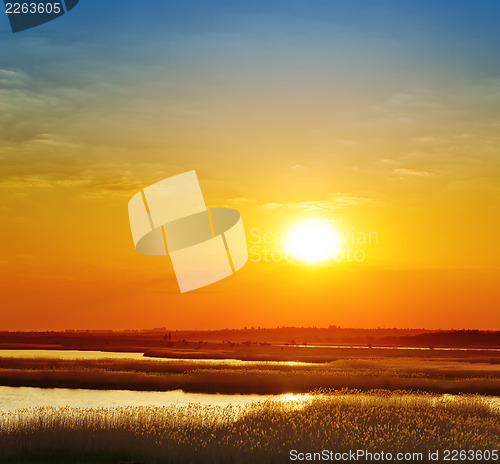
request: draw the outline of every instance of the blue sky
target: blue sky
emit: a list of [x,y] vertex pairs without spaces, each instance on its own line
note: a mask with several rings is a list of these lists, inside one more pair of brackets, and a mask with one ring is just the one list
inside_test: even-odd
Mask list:
[[[96,146],[130,144],[137,140],[152,148],[170,144],[196,163],[195,151],[208,153],[215,158],[228,148],[222,141],[237,134],[249,145],[258,139],[277,146],[292,134],[304,133],[298,144],[310,145],[327,133],[346,139],[363,139],[377,145],[375,132],[389,130],[394,140],[475,131],[478,138],[493,137],[490,127],[497,119],[498,106],[500,30],[497,26],[500,4],[495,1],[363,1],[357,0],[217,1],[197,0],[157,2],[84,0],[66,16],[29,31],[11,34],[5,14],[0,21],[0,87],[3,106],[3,141],[24,142],[40,133],[58,134]],[[290,157],[292,164],[304,164],[308,155],[293,155],[275,146],[276,169],[281,169]],[[17,153],[10,162],[21,170],[30,163]],[[179,137],[179,133],[198,133],[200,145]],[[135,127],[122,135],[121,127]],[[375,120],[384,127],[374,128]]]

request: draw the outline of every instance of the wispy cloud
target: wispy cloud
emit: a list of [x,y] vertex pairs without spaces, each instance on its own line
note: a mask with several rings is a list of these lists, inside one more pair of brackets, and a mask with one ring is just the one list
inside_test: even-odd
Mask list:
[[399,176],[404,176],[423,177],[427,177],[435,175],[431,172],[423,170],[410,169],[406,168],[397,168],[392,171],[393,174]]
[[298,202],[277,203],[273,202],[260,204],[257,204],[253,207],[260,209],[268,210],[279,209],[294,209],[315,212],[331,210],[335,210],[367,203],[375,203],[378,201],[372,198],[364,197],[351,193],[337,193],[324,200],[309,200]]
[[235,204],[247,204],[252,203],[255,201],[248,198],[242,197],[237,197],[233,198],[227,199],[228,203]]
[[84,196],[129,196],[155,181],[183,170],[183,168],[164,164],[144,163],[115,165],[115,164],[98,162],[83,166],[77,171],[74,166],[65,167],[60,165],[54,160],[50,160],[43,164],[36,164],[25,171],[17,174],[13,173],[4,173],[0,177],[0,187],[7,188],[12,191],[22,191],[27,189],[38,188],[48,189],[53,188],[79,188]]

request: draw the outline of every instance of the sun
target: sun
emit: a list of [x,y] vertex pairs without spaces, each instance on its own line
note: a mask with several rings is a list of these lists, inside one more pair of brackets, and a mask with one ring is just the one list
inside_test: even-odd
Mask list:
[[286,252],[296,258],[304,261],[308,263],[314,263],[334,258],[340,250],[340,240],[337,231],[330,225],[328,221],[316,220],[310,220],[295,224],[286,236]]

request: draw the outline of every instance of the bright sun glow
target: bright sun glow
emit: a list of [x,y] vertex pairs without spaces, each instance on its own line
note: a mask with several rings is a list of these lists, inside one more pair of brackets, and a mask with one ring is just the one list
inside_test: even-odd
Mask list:
[[286,240],[286,251],[294,257],[310,263],[318,262],[329,259],[334,258],[340,250],[340,241],[339,236],[335,229],[326,221],[312,220],[300,223],[294,226],[287,235]]

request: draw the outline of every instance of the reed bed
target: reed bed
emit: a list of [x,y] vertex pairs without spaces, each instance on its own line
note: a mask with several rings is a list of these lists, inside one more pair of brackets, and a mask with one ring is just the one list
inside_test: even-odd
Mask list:
[[107,359],[93,360],[66,360],[35,358],[0,358],[0,384],[6,386],[18,386],[52,388],[120,389],[162,391],[181,389],[188,392],[242,394],[280,394],[289,392],[304,393],[316,388],[342,389],[347,388],[368,390],[375,389],[408,389],[442,393],[478,393],[486,395],[500,395],[500,364],[484,362],[471,362],[453,359],[391,358],[370,358],[368,353],[366,358],[354,359],[337,359],[327,363],[309,364],[262,362],[245,365],[232,364],[230,360],[223,364],[196,361],[156,361],[148,359],[131,361]]
[[500,442],[500,412],[492,399],[476,395],[455,396],[382,390],[363,392],[356,390],[324,391],[318,390],[306,395],[292,395],[242,406],[221,407],[192,404],[185,406],[101,408],[90,409],[72,408],[42,408],[18,410],[0,414],[0,462],[11,463],[43,462],[102,463],[271,463],[288,462],[291,448],[306,452],[326,449],[338,452],[361,449],[389,452],[422,452],[427,456],[427,450],[462,449],[498,449]]

